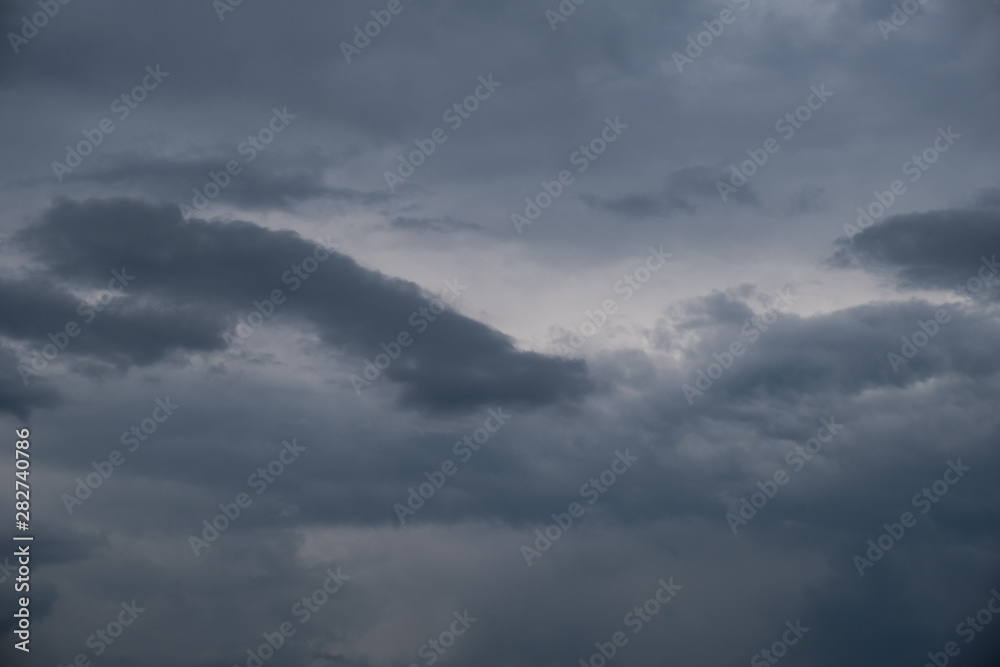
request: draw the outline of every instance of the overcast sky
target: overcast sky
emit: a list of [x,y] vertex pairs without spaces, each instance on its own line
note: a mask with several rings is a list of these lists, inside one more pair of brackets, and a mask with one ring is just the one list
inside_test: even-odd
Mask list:
[[14,649],[14,546],[1,552],[3,664],[222,667],[477,665],[504,667],[789,665],[820,667],[948,664],[989,667],[1000,650],[1000,453],[1000,171],[1000,7],[992,0],[669,0],[270,2],[262,0],[0,0],[0,112],[4,158],[0,166],[0,423],[5,443],[0,475],[13,480],[15,428],[31,430],[31,654]]

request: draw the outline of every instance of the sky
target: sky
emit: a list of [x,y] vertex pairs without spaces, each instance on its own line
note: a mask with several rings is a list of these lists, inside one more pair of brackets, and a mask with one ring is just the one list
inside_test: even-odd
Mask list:
[[1000,129],[1000,6],[992,0],[669,0],[270,2],[262,0],[0,0],[0,115],[4,157],[0,166],[0,476],[30,487],[25,528],[12,522],[0,560],[4,665],[246,667],[733,665],[989,667],[1000,652],[1000,411]]

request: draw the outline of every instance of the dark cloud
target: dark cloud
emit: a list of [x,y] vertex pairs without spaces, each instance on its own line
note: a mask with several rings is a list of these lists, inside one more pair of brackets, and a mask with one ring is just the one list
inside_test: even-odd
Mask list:
[[[760,304],[753,309],[744,300],[719,293],[690,303],[682,316],[666,321],[655,335],[668,350],[678,331],[693,329],[700,333],[697,345],[686,350],[685,383],[694,387],[698,369],[705,373],[709,364],[717,363],[716,355],[727,355],[731,345],[739,341],[745,352],[731,364],[724,377],[693,402],[724,410],[732,403],[748,396],[756,400],[795,401],[802,395],[832,394],[842,398],[880,387],[900,387],[954,374],[960,377],[986,379],[1000,370],[989,341],[1000,332],[1000,324],[993,318],[949,304],[942,306],[915,299],[907,302],[875,303],[806,318],[776,310],[769,314]],[[919,353],[894,367],[889,352],[901,356],[902,339],[922,330],[919,322],[932,322],[938,312],[946,322],[934,327],[935,335]]]
[[[353,206],[366,206],[380,204],[389,200],[389,194],[384,192],[368,192],[347,188],[330,187],[324,183],[324,169],[329,163],[327,159],[311,152],[282,157],[270,154],[266,169],[259,165],[241,164],[239,173],[233,176],[226,173],[226,163],[241,156],[221,153],[216,156],[196,158],[159,157],[127,155],[110,156],[67,178],[84,182],[138,189],[150,195],[184,204],[196,212],[209,203],[227,203],[250,209],[289,209],[298,203],[321,198]],[[215,198],[205,197],[205,186],[213,183],[212,172],[225,184]]]
[[[124,368],[134,364],[149,364],[161,360],[175,350],[217,350],[224,346],[220,331],[226,324],[218,313],[185,305],[155,304],[133,296],[134,288],[119,289],[120,283],[115,283],[115,290],[109,290],[108,285],[114,278],[113,270],[127,280],[134,277],[135,265],[122,264],[86,287],[100,290],[92,298],[79,298],[43,279],[0,281],[3,309],[0,315],[0,333],[12,339],[29,341],[38,348],[51,344],[63,345],[72,354],[91,354]],[[53,337],[64,339],[64,343],[53,343]],[[73,326],[76,334],[66,330]]]
[[[427,315],[433,303],[416,285],[363,268],[335,250],[320,264],[313,259],[317,246],[290,232],[274,232],[246,222],[225,223],[183,219],[177,207],[125,199],[64,201],[46,212],[39,222],[19,233],[20,242],[46,264],[49,274],[98,288],[113,270],[126,269],[136,275],[129,297],[143,305],[122,310],[131,327],[103,319],[114,338],[99,344],[124,355],[133,350],[132,363],[152,363],[167,349],[217,349],[224,333],[253,308],[253,301],[267,299],[276,288],[289,291],[288,304],[281,309],[315,328],[323,341],[369,358],[381,352],[380,343],[392,343],[403,330],[418,338],[400,362],[386,370],[387,377],[402,385],[404,403],[435,408],[467,408],[493,401],[517,405],[542,405],[583,395],[591,389],[584,364],[517,350],[509,337],[453,311]],[[70,310],[68,297],[62,297],[62,316],[43,306],[47,322],[33,324],[35,331],[56,330]],[[308,259],[317,266],[315,276],[298,277],[292,270]],[[422,309],[424,325],[414,325],[410,317]],[[23,323],[32,320],[22,312]]]
[[657,199],[637,193],[613,198],[602,198],[592,195],[585,195],[581,198],[591,207],[601,209],[626,218],[644,218],[656,216],[663,214],[664,210],[662,203]]
[[825,188],[815,184],[805,184],[789,198],[787,205],[787,210],[790,215],[805,215],[829,208],[828,196]]
[[[716,172],[706,167],[690,167],[670,173],[662,193],[656,194],[633,193],[616,197],[601,197],[594,195],[584,195],[580,197],[592,208],[606,211],[625,218],[638,219],[653,217],[662,217],[678,213],[692,215],[696,214],[700,205],[719,200],[719,192],[716,184],[719,180],[728,183],[726,174]],[[730,195],[733,201],[746,205],[759,205],[759,200],[752,186],[746,185]]]
[[58,404],[57,394],[53,389],[46,387],[33,386],[26,384],[18,370],[19,360],[14,351],[5,345],[0,345],[0,413],[6,412],[22,420],[26,420],[33,409],[38,408],[52,408]]
[[1000,248],[1000,211],[988,208],[973,209],[953,209],[893,216],[881,223],[873,225],[851,239],[840,239],[837,243],[838,248],[828,262],[840,268],[857,267],[890,275],[903,289],[928,288],[953,290],[979,275],[979,279],[988,279],[987,291],[976,290],[981,294],[997,293],[1000,271],[990,268]]
[[[980,609],[1000,580],[997,301],[948,295],[998,252],[996,95],[1000,92],[1000,12],[993,2],[806,1],[438,2],[367,3],[253,2],[172,2],[1,0],[4,159],[0,164],[0,432],[31,426],[33,657],[38,664],[72,664],[77,653],[114,667],[241,664],[286,619],[296,629],[265,667],[427,664],[419,649],[466,609],[480,620],[435,663],[531,667],[584,664],[621,629],[628,638],[609,665],[753,665],[798,617],[810,630],[780,662],[810,667],[921,665],[955,637],[956,624]],[[861,578],[852,561],[958,459],[972,468]],[[203,210],[179,213],[279,106],[296,119]],[[170,75],[60,181],[51,164],[90,136],[112,104],[157,64]],[[103,308],[37,377],[22,372],[67,324],[104,299]],[[851,241],[834,237],[897,178],[906,188],[882,218]],[[404,330],[416,340],[359,396],[348,381]],[[671,576],[685,588],[635,635],[622,619]],[[304,625],[290,611],[337,566],[352,578]],[[98,657],[85,642],[134,598],[147,611]],[[253,499],[198,558],[188,541],[242,491]],[[614,285],[663,243],[673,260],[627,299]],[[510,223],[563,169],[574,179],[521,235]],[[725,515],[765,490],[778,469],[791,477],[734,536]],[[228,337],[275,288],[288,299],[249,341]],[[786,458],[830,418],[845,427],[796,472]],[[996,620],[953,660],[967,667],[994,667]],[[390,193],[385,176],[440,128],[448,136]],[[270,466],[290,438],[307,448],[258,495],[247,478]],[[488,408],[513,416],[465,462],[453,447],[483,428]],[[582,170],[570,157],[595,142],[608,117],[629,127]],[[552,534],[573,500],[586,507],[529,568],[520,549]],[[550,355],[556,332],[597,328],[570,360]],[[444,281],[470,285],[456,309],[425,319]],[[307,280],[291,274],[328,234],[341,243]],[[892,357],[944,309],[949,319],[894,370]],[[9,42],[41,3],[58,10],[17,50]],[[758,168],[724,203],[715,183],[754,157]],[[133,451],[127,437],[151,426],[157,399],[181,406]],[[428,485],[436,488],[404,526],[394,508]],[[682,390],[714,365],[729,366],[690,403]],[[916,12],[885,38],[878,25],[905,4]],[[786,288],[799,299],[772,322],[764,312]],[[639,459],[608,486],[609,465],[624,450]],[[115,270],[136,277],[110,300],[102,296]],[[801,107],[820,84],[835,93],[820,111]],[[97,475],[101,484],[70,514],[65,503]],[[958,135],[953,150],[930,149],[941,126]],[[474,96],[482,75],[502,83],[486,100]],[[610,297],[620,307],[604,321],[594,311]],[[607,489],[592,505],[580,493],[584,484]],[[25,661],[5,642],[0,664]],[[761,164],[761,148],[770,136],[779,147]],[[348,61],[342,49],[356,38],[365,43]],[[798,115],[791,137],[775,124]],[[459,126],[442,114],[464,104]],[[5,560],[0,557],[0,585],[11,585]],[[115,449],[126,459],[107,473]],[[429,325],[416,335],[412,312]],[[734,341],[746,352],[728,361]]]
[[390,227],[398,230],[420,232],[426,232],[430,231],[439,233],[462,232],[481,232],[485,229],[478,224],[456,220],[447,217],[443,218],[425,218],[405,216],[398,216],[391,221]]

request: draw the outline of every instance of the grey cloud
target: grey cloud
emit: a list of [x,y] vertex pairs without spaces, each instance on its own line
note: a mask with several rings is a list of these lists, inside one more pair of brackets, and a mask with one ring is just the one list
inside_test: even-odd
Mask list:
[[426,218],[406,216],[398,216],[389,223],[391,228],[404,231],[445,233],[456,232],[481,232],[485,229],[478,224],[456,220],[448,217],[438,218]]
[[[831,265],[842,268],[857,267],[889,275],[904,289],[929,288],[952,290],[978,275],[983,265],[983,257],[991,261],[1000,250],[1000,211],[990,208],[953,209],[893,216],[853,237],[852,241],[839,239],[836,251],[828,261]],[[993,277],[988,292],[995,295],[1000,277],[996,271],[985,271]]]
[[[672,172],[668,177],[663,191],[658,194],[632,193],[616,197],[602,197],[588,194],[581,197],[589,207],[610,212],[626,218],[637,219],[666,216],[678,213],[693,215],[698,212],[698,205],[719,201],[719,194],[716,184],[719,180],[728,183],[726,174],[717,172],[707,167],[691,167]],[[748,184],[742,187],[731,195],[732,200],[744,205],[759,206],[759,200],[753,186]]]
[[601,209],[626,218],[645,218],[659,215],[664,212],[664,207],[660,201],[652,197],[642,194],[637,193],[611,198],[603,198],[592,195],[584,195],[582,198],[585,203],[592,208]]
[[52,388],[25,385],[17,369],[19,361],[14,351],[5,345],[0,345],[0,413],[8,413],[22,420],[26,420],[29,416],[31,411],[37,408],[53,408],[59,403],[56,392]]
[[[67,325],[74,323],[80,332],[70,343],[71,354],[92,354],[126,367],[132,364],[148,364],[162,359],[175,349],[209,350],[222,348],[222,339],[219,330],[225,324],[218,314],[185,306],[158,305],[131,298],[131,288],[117,293],[106,289],[113,269],[108,269],[101,282],[89,286],[98,289],[109,298],[81,299],[42,280],[0,280],[0,292],[5,307],[0,312],[0,332],[10,338],[29,341],[39,347],[52,343],[50,336],[65,335]],[[120,273],[129,278],[129,265],[122,264]]]
[[[226,173],[226,162],[240,157],[234,153],[196,158],[117,155],[96,160],[94,164],[67,178],[72,180],[119,187],[130,186],[152,196],[175,201],[195,210],[205,202],[221,202],[252,209],[289,209],[300,202],[323,198],[353,206],[371,206],[387,202],[391,197],[385,192],[368,192],[348,188],[327,186],[323,181],[323,170],[329,163],[327,158],[311,153],[268,155],[269,166],[266,170],[258,164],[240,164],[240,173],[233,176]],[[225,185],[214,199],[205,196],[205,186],[212,183],[211,173],[216,173]]]
[[1000,206],[1000,188],[983,188],[975,194],[974,205],[979,208],[992,207],[996,207]]
[[[273,232],[246,222],[227,223],[183,219],[176,207],[123,199],[60,203],[48,211],[39,223],[20,232],[20,241],[48,265],[51,276],[98,285],[111,267],[135,267],[134,298],[165,302],[163,312],[141,325],[145,333],[135,339],[190,349],[216,348],[225,328],[224,320],[250,310],[254,299],[263,299],[283,285],[307,285],[290,274],[291,268],[314,254],[315,246],[291,232]],[[386,370],[387,377],[402,385],[404,403],[439,408],[467,408],[493,400],[518,405],[539,405],[582,396],[591,390],[584,364],[517,350],[508,336],[449,310],[443,312],[400,362]],[[323,341],[367,357],[380,352],[379,343],[393,341],[400,331],[411,328],[408,316],[431,303],[416,285],[363,268],[346,256],[332,251],[313,281],[283,309],[317,328]],[[159,324],[178,321],[200,325],[202,332],[191,338],[160,330]],[[214,331],[205,331],[207,322],[215,327]],[[134,359],[148,364],[152,357]]]
[[824,187],[814,184],[806,184],[789,197],[787,208],[788,213],[792,215],[804,215],[829,208],[828,193]]
[[[411,2],[348,64],[340,45],[389,3],[242,2],[221,21],[214,2],[68,1],[48,24],[16,55],[6,37],[39,0],[0,1],[4,146],[0,264],[0,429],[32,428],[32,496],[38,553],[32,580],[33,657],[43,664],[68,664],[123,600],[137,598],[149,611],[97,660],[116,667],[241,664],[331,566],[354,578],[264,665],[423,665],[417,648],[443,631],[453,611],[468,608],[482,620],[436,663],[534,667],[585,663],[664,576],[686,586],[609,664],[746,665],[797,617],[813,629],[779,664],[824,667],[924,664],[997,584],[1000,371],[996,303],[913,294],[912,289],[950,291],[996,252],[996,92],[1000,91],[998,7],[990,2],[927,3],[886,41],[876,26],[901,0],[780,3],[680,0]],[[679,261],[649,283],[581,351],[586,363],[524,352],[506,333],[544,350],[548,336],[601,302],[623,265],[663,242]],[[437,265],[470,267],[468,299],[435,321],[362,397],[347,382],[435,296],[397,275],[435,282]],[[217,198],[220,221],[177,212],[277,105],[299,118]],[[896,215],[829,249],[843,225],[948,123],[962,136],[889,211]],[[291,436],[309,448],[198,559],[186,542]],[[124,266],[137,278],[58,358],[56,373],[22,383],[17,367]],[[958,456],[974,468],[862,579],[850,561]],[[108,104],[158,62],[171,76],[61,184],[50,167],[109,111]],[[847,426],[734,537],[724,517],[831,415]],[[774,123],[823,82],[836,95],[725,203],[714,181],[776,131]],[[631,127],[519,236],[509,217],[571,162],[568,156],[616,114]],[[423,482],[497,404],[515,416],[402,527],[391,507]],[[183,405],[70,517],[62,500],[166,394]],[[519,552],[608,465],[617,448],[641,458],[529,569]],[[801,286],[800,315],[782,315],[753,344],[741,330],[777,283]],[[315,249],[309,238],[329,232],[358,250],[353,259],[336,252],[293,294],[281,276]],[[222,336],[276,287],[290,298],[250,344],[228,346]],[[449,138],[391,195],[383,174],[439,126]],[[735,340],[748,349],[692,406],[680,390]],[[952,319],[895,374],[886,357],[941,307]],[[491,72],[503,86],[455,131],[441,117]],[[682,74],[672,58],[726,8],[736,16]],[[954,660],[968,667],[994,667],[992,625]],[[552,31],[545,11],[573,12]],[[0,664],[21,659],[4,643]]]
[[[695,402],[721,409],[732,401],[748,396],[784,401],[803,394],[831,393],[844,396],[879,387],[902,386],[955,373],[962,377],[986,379],[1000,369],[990,350],[989,340],[1000,332],[998,323],[989,316],[916,300],[906,302],[865,305],[807,318],[780,312],[774,324],[766,325],[733,305],[726,326],[713,326],[699,342],[686,366],[684,383],[694,385],[695,372],[716,361],[712,354],[726,354],[732,342],[740,342],[747,351],[732,364],[732,368]],[[939,310],[944,310],[947,321],[939,326],[937,335],[896,373],[887,357],[890,352],[900,355],[901,339],[921,330],[918,322],[932,321]],[[663,337],[670,338],[669,327]],[[732,317],[744,319],[737,324]]]

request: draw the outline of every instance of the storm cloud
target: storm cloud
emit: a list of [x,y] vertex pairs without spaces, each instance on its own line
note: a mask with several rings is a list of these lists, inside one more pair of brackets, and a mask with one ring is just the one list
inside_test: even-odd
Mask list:
[[[944,664],[992,667],[999,652],[1000,492],[997,488],[1000,385],[1000,205],[997,178],[1000,8],[991,2],[679,0],[312,3],[14,0],[0,3],[4,215],[0,224],[0,426],[6,437],[0,475],[30,485],[30,520],[30,569],[30,590],[17,590],[15,546],[0,555],[5,665],[284,666],[494,665],[498,667],[771,664],[819,667]],[[22,595],[30,597],[30,654],[16,648],[15,622]]]

